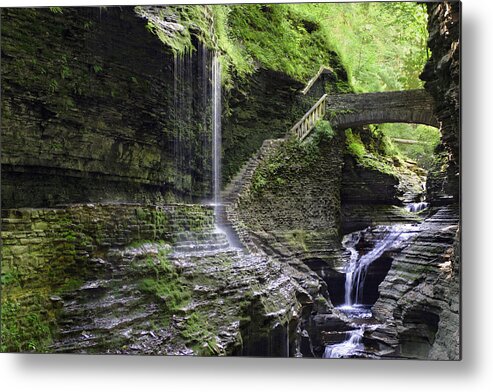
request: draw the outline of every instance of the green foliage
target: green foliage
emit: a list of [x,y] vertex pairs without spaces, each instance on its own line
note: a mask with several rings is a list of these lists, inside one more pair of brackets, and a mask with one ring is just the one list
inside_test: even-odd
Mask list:
[[49,324],[44,321],[39,313],[33,312],[26,314],[22,314],[20,304],[12,300],[2,301],[1,310],[1,333],[0,352],[28,352],[32,351],[41,352],[46,352],[48,346],[52,340],[51,330]]
[[372,127],[365,130],[368,133],[363,140],[362,134],[349,129],[345,130],[346,140],[346,145],[348,153],[354,157],[359,164],[369,169],[379,171],[391,175],[396,175],[396,169],[394,166],[394,161],[399,161],[400,157],[387,155],[386,146],[387,142],[385,140],[384,135],[378,132],[379,131]]
[[92,66],[92,68],[94,72],[94,73],[98,74],[98,73],[102,72],[103,69],[101,65],[96,64]]
[[57,14],[62,14],[63,12],[62,8],[60,7],[49,7],[49,9],[52,13]]
[[347,148],[350,154],[361,160],[364,156],[366,154],[366,150],[365,146],[362,141],[359,134],[354,134],[350,128],[345,131],[346,138],[346,142]]
[[382,124],[377,127],[390,139],[395,138],[400,139],[413,140],[419,142],[416,144],[406,144],[394,142],[390,143],[395,154],[403,156],[404,158],[416,161],[419,166],[428,170],[433,166],[434,154],[435,149],[440,141],[440,133],[438,129],[434,127],[424,125],[406,124]]
[[334,137],[335,133],[329,121],[323,120],[319,120],[316,125],[315,128],[315,137],[316,137],[318,141],[322,139],[329,141]]
[[428,57],[427,44],[427,15],[424,5],[411,2],[364,2],[366,3],[297,4],[291,5],[302,14],[312,16],[322,23],[329,31],[333,44],[348,70],[353,86],[360,91],[374,91],[407,89],[421,87],[422,83],[418,78]]
[[[424,5],[411,2],[373,2],[369,3],[327,3],[271,4],[199,5],[166,6],[160,9],[157,16],[149,13],[144,7],[136,7],[136,11],[148,19],[146,29],[157,36],[178,55],[193,51],[192,34],[211,48],[220,49],[224,80],[227,86],[231,86],[231,75],[244,77],[253,73],[260,67],[282,72],[302,82],[307,82],[318,70],[321,65],[331,66],[335,69],[340,66],[340,58],[352,84],[360,91],[398,90],[421,87],[422,83],[418,77],[428,56],[426,41],[427,37],[427,16]],[[175,23],[169,31],[158,26],[163,23]],[[340,89],[345,90],[351,89],[347,83]],[[177,23],[184,28],[176,28]]]
[[57,91],[59,86],[57,80],[53,79],[52,79],[49,84],[49,89],[50,93],[53,93]]

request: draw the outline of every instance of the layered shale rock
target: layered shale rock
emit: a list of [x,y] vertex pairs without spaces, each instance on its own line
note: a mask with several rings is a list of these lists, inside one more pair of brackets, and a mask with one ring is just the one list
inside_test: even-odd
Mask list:
[[454,200],[458,200],[460,189],[459,182],[460,160],[460,52],[461,48],[460,37],[460,15],[461,3],[457,1],[447,1],[436,3],[427,3],[429,17],[428,24],[429,37],[428,44],[432,54],[426,65],[421,77],[425,82],[425,89],[435,98],[435,113],[441,125],[440,127],[442,144],[445,150],[445,162],[441,162],[435,170],[447,173],[443,176],[431,176],[430,180],[436,179],[440,184],[431,184],[427,187],[432,191],[430,201],[438,201],[445,196],[452,196]]
[[75,205],[54,209],[22,209],[2,210],[2,348],[11,351],[46,350],[57,328],[57,315],[60,308],[60,294],[80,286],[108,264],[101,258],[111,249],[118,249],[140,241],[165,241],[173,244],[183,232],[205,232],[214,230],[214,220],[212,207],[178,204],[165,206],[121,204],[89,205]]
[[394,258],[391,269],[379,288],[380,297],[373,307],[373,313],[384,326],[378,329],[372,336],[382,340],[395,347],[395,354],[401,357],[422,358],[459,359],[459,291],[457,275],[453,271],[454,243],[458,226],[458,206],[440,208],[420,226],[418,234],[403,251]]
[[210,193],[211,159],[210,103],[201,86],[208,84],[210,55],[206,50],[196,51],[192,55],[175,59],[171,50],[146,28],[147,21],[135,13],[133,7],[81,8],[65,8],[61,14],[47,9],[9,8],[2,11],[2,206],[6,208],[29,206],[34,207],[53,206],[60,203],[122,201],[151,202],[178,199],[202,198]]
[[267,257],[247,256],[230,248],[223,233],[204,232],[199,234],[189,234],[172,247],[166,244],[146,243],[137,246],[110,250],[104,258],[98,259],[99,270],[96,275],[82,284],[77,290],[60,295],[61,307],[58,323],[61,328],[51,348],[57,352],[110,353],[169,355],[239,355],[286,356],[295,354],[294,334],[304,303],[309,297],[288,272]]

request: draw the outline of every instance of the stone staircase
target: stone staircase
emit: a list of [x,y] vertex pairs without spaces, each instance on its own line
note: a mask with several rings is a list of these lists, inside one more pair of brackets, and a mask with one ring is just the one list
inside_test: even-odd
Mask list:
[[240,169],[223,191],[221,193],[222,204],[218,210],[217,218],[219,226],[224,228],[229,238],[233,237],[233,242],[240,244],[250,253],[264,253],[262,251],[238,216],[237,207],[240,197],[249,187],[254,173],[260,162],[272,153],[285,139],[270,139],[264,141],[261,147],[256,154],[251,157]]

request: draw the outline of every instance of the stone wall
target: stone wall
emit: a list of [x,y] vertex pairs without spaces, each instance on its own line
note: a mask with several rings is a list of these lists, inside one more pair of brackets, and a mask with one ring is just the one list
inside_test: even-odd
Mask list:
[[[55,209],[14,209],[2,211],[2,308],[8,310],[2,316],[4,334],[12,333],[25,334],[22,341],[25,346],[8,348],[15,351],[30,349],[26,346],[30,340],[39,345],[41,337],[36,332],[43,326],[46,337],[50,337],[51,329],[55,328],[55,315],[57,308],[56,295],[92,275],[99,266],[101,256],[107,253],[110,248],[115,249],[137,242],[148,241],[163,241],[172,242],[184,232],[211,232],[214,228],[213,208],[205,206],[178,204],[161,206],[121,204],[76,205]],[[36,325],[32,325],[32,320],[37,320]]]
[[341,151],[342,145],[340,137],[335,137],[333,140],[316,145],[303,145],[296,141],[287,141],[278,148],[272,155],[259,165],[253,179],[248,195],[244,195],[240,203],[240,208],[244,217],[252,227],[261,227],[266,230],[284,230],[297,229],[314,230],[324,228],[337,228],[339,223],[338,216],[340,177],[340,171],[342,167]]
[[146,28],[147,21],[136,14],[132,7],[66,7],[59,13],[46,8],[3,8],[2,13],[2,203],[5,208],[53,206],[60,203],[122,201],[152,202],[160,200],[203,198],[210,194],[211,148],[210,113],[208,97],[202,86],[208,83],[210,54],[206,49],[195,51],[193,55],[174,58],[171,50]]
[[282,144],[259,164],[249,185],[240,196],[236,212],[241,220],[256,236],[263,237],[265,246],[290,248],[291,252],[305,258],[314,258],[331,259],[334,251],[339,248],[340,228],[340,193],[343,159],[343,136],[339,133],[330,138],[317,133],[312,140],[303,143],[291,138]]

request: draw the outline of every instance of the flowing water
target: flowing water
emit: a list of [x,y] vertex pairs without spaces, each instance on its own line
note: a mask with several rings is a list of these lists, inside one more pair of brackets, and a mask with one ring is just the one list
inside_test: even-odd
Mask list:
[[221,202],[220,198],[221,186],[221,108],[222,110],[221,101],[221,68],[218,56],[215,54],[213,58],[212,69],[212,87],[213,95],[212,93],[213,115],[213,147],[212,149],[213,155],[212,159],[213,163],[213,197],[217,216],[217,209]]
[[428,203],[424,202],[420,202],[416,203],[410,203],[405,206],[405,209],[410,212],[419,212],[427,208],[428,208]]
[[346,333],[346,340],[342,343],[331,345],[326,346],[323,356],[323,358],[342,358],[347,357],[354,354],[359,351],[362,351],[364,348],[363,344],[361,343],[364,331],[364,327],[359,327],[361,328],[350,331]]
[[355,329],[346,332],[346,337],[343,342],[326,346],[323,358],[340,358],[356,356],[364,356],[365,350],[362,341],[365,331],[369,328],[375,328],[375,323],[371,311],[371,303],[366,303],[364,289],[370,266],[383,256],[385,252],[400,251],[415,234],[418,227],[408,224],[401,225],[377,226],[348,234],[343,239],[342,244],[349,253],[349,259],[347,263],[345,274],[345,303],[337,308],[351,321],[350,326]]

